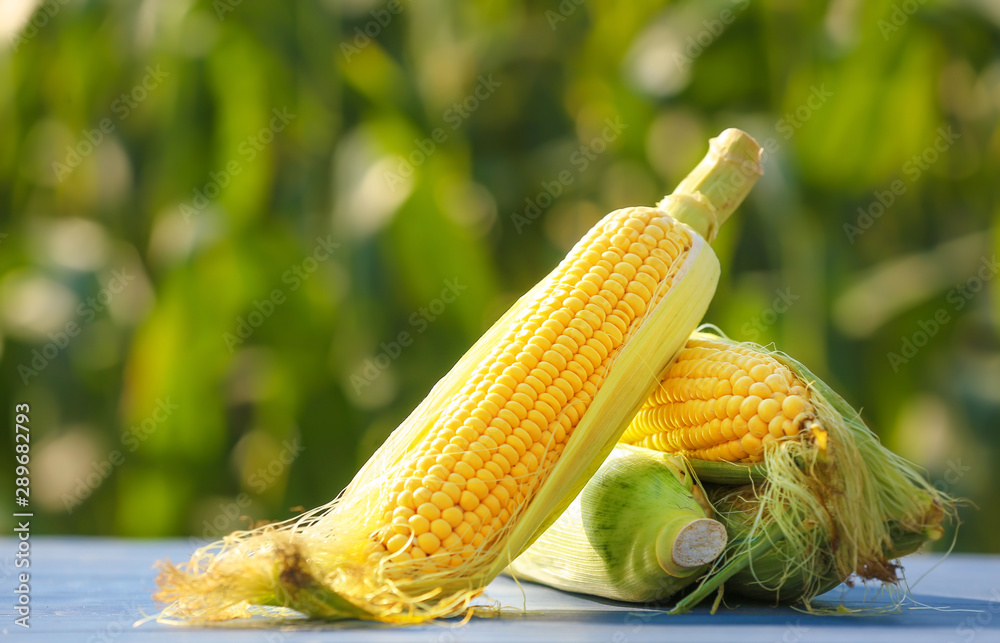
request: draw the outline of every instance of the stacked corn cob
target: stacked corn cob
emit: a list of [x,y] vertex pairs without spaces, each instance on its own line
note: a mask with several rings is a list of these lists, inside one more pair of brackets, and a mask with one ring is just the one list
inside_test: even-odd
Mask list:
[[941,520],[954,513],[954,501],[931,485],[916,467],[885,448],[852,407],[800,363],[785,355],[706,333],[694,333],[654,394],[626,431],[622,441],[688,457],[702,480],[718,483],[745,482],[756,473],[763,482],[758,488],[722,485],[708,490],[730,535],[729,567],[681,604],[682,610],[734,574],[733,592],[757,598],[808,601],[854,574],[893,585],[897,581],[893,559],[942,536]]
[[631,207],[608,214],[575,246],[564,261],[499,320],[439,383],[367,463],[337,500],[286,523],[234,534],[195,553],[185,565],[163,564],[158,599],[168,603],[161,617],[184,621],[219,620],[259,614],[284,615],[290,610],[313,617],[413,622],[461,613],[485,586],[560,514],[603,461],[705,311],[719,275],[718,262],[707,243],[759,176],[760,147],[739,130],[728,130],[714,140],[709,155],[659,208]]
[[[730,541],[724,553],[690,593],[676,604],[673,613],[685,612],[725,583],[726,592],[757,599],[801,602],[810,610],[812,599],[854,575],[892,585],[898,582],[894,560],[943,535],[942,520],[954,516],[955,501],[928,483],[916,467],[883,447],[854,409],[802,365],[786,355],[697,331],[681,350],[652,395],[623,434],[622,443],[634,445],[632,457],[652,463],[667,453],[679,458],[704,482],[714,516],[724,524]],[[535,544],[509,570],[560,588],[612,597],[642,582],[654,582],[663,574],[647,568],[625,581],[610,582],[596,591],[580,578],[580,569],[591,569],[601,561],[589,554],[567,571],[549,566],[541,575],[533,569],[549,555]],[[587,534],[586,552],[610,549],[632,550],[628,540]],[[620,496],[608,501],[646,510],[648,515],[668,514],[676,509],[650,504],[645,498]],[[558,519],[548,540],[583,538],[568,520]],[[638,464],[632,468],[632,483],[646,475]],[[667,597],[695,579],[668,586]]]

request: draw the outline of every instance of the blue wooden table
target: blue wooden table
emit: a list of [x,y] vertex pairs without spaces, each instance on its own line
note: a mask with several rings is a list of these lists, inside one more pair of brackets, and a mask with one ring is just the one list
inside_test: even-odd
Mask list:
[[[135,628],[132,623],[156,611],[150,596],[154,583],[153,562],[166,556],[177,562],[186,558],[192,547],[188,541],[130,541],[106,539],[35,537],[31,538],[31,629],[15,626],[12,606],[17,572],[11,563],[16,541],[0,539],[0,582],[2,589],[0,632],[5,640],[111,643],[130,641],[254,641],[264,643],[399,641],[430,643],[560,641],[599,641],[611,643],[720,641],[745,643],[758,642],[810,643],[818,641],[972,643],[1000,641],[1000,556],[952,555],[942,562],[938,556],[916,555],[903,560],[911,584],[926,573],[913,590],[911,599],[896,613],[874,616],[812,616],[787,608],[775,608],[757,604],[729,605],[712,616],[706,606],[684,616],[668,616],[660,610],[584,598],[525,583],[524,593],[509,579],[502,577],[489,586],[488,595],[509,609],[497,618],[475,620],[464,626],[445,624],[401,628],[361,623],[305,623],[296,627],[260,629],[241,627],[189,628],[149,622]],[[821,598],[824,605],[888,605],[888,599],[862,587],[836,589]]]

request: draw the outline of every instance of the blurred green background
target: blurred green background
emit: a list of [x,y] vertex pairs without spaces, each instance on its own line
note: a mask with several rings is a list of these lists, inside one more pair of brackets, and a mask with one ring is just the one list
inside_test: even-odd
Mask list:
[[[14,448],[14,404],[30,404],[32,505],[36,530],[52,533],[212,537],[247,524],[242,517],[279,519],[334,498],[368,456],[502,311],[554,266],[577,238],[605,212],[626,205],[653,204],[692,168],[716,133],[732,125],[751,132],[767,149],[764,177],[715,243],[724,272],[707,320],[739,339],[773,344],[798,358],[844,394],[892,448],[923,465],[938,486],[975,502],[963,509],[958,549],[1000,552],[1000,433],[1000,352],[996,264],[1000,208],[1000,9],[986,1],[680,2],[569,0],[530,3],[360,0],[276,3],[177,0],[121,2],[7,0],[0,11],[0,390],[6,453]],[[15,487],[10,457],[0,471],[6,490]],[[9,521],[13,494],[5,493],[1,521]]]

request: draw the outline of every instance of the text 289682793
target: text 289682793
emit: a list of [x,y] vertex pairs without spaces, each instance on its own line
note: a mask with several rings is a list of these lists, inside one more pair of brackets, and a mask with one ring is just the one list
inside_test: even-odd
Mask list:
[[[15,412],[15,506],[25,508],[29,505],[30,491],[30,479],[28,465],[30,461],[30,439],[29,414],[30,408],[28,404],[16,404]],[[12,513],[16,524],[14,531],[18,536],[15,557],[15,569],[30,569],[30,519],[33,513],[21,511]],[[14,596],[15,624],[25,628],[30,628],[30,573],[26,571],[19,571],[15,580]]]

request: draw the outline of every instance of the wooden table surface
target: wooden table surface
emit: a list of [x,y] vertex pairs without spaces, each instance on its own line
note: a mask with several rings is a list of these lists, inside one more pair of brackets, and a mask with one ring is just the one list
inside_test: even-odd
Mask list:
[[[501,577],[488,588],[488,595],[510,609],[499,618],[477,619],[462,627],[446,624],[402,628],[354,622],[304,623],[295,627],[260,629],[241,627],[196,628],[172,626],[151,622],[133,628],[134,621],[156,612],[150,596],[154,583],[153,562],[165,556],[180,562],[191,550],[190,542],[182,540],[143,541],[65,537],[32,537],[31,542],[31,630],[14,625],[12,593],[17,583],[13,562],[16,540],[0,539],[2,590],[0,636],[12,640],[108,643],[131,641],[250,641],[266,643],[397,641],[430,643],[599,641],[611,643],[716,641],[746,643],[758,642],[807,643],[818,641],[972,643],[1000,641],[1000,556],[954,554],[943,561],[935,555],[914,555],[903,560],[911,586],[926,573],[912,590],[911,599],[896,613],[874,616],[811,616],[786,607],[777,608],[758,604],[729,605],[712,616],[706,606],[684,616],[670,616],[660,610],[586,598],[527,583],[523,584],[525,595],[509,578]],[[869,588],[837,589],[820,598],[824,605],[888,605],[888,598]]]

